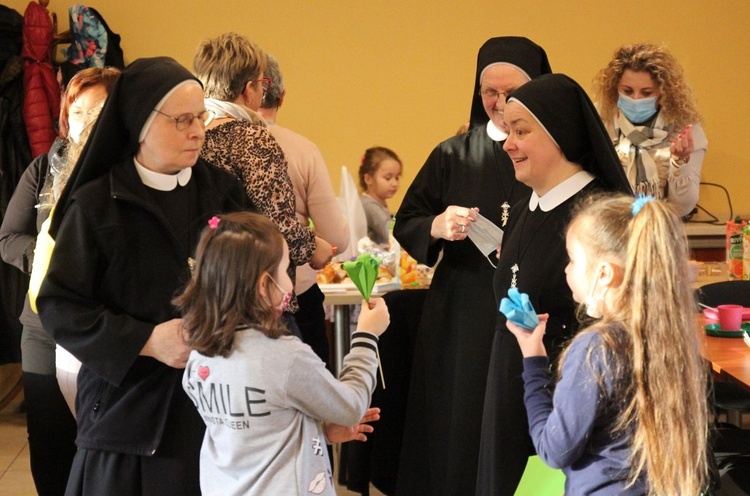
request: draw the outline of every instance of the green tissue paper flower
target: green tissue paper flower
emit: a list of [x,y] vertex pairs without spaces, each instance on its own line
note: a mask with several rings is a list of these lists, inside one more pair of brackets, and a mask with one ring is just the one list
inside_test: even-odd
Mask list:
[[374,258],[369,254],[365,253],[358,256],[356,260],[344,262],[342,266],[350,278],[362,295],[365,301],[369,303],[369,299],[376,281],[378,274],[378,269],[380,261],[378,258]]

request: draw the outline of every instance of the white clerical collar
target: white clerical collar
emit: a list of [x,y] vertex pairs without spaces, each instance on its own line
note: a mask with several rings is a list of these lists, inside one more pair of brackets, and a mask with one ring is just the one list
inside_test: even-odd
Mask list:
[[507,140],[508,134],[503,131],[494,125],[494,124],[491,120],[487,122],[486,130],[487,134],[492,140],[497,141],[502,141]]
[[596,178],[589,171],[582,170],[562,182],[547,192],[544,196],[540,197],[533,191],[529,203],[529,211],[535,211],[538,205],[542,211],[547,212],[552,210],[579,192]]
[[134,157],[134,163],[139,176],[145,186],[161,191],[171,191],[175,189],[177,185],[184,186],[188,183],[192,175],[192,167],[181,169],[177,174],[168,174],[158,173],[151,170],[138,163]]

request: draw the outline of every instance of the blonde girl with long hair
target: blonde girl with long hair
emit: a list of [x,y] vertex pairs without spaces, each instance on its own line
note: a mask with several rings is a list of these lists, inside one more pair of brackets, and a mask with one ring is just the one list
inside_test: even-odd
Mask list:
[[646,43],[619,46],[608,64],[595,76],[593,89],[602,119],[612,139],[634,192],[666,199],[675,206],[680,216],[688,215],[698,202],[701,170],[707,147],[707,139],[701,125],[702,119],[692,90],[679,63],[665,46]]
[[580,203],[567,229],[566,246],[570,260],[565,272],[575,300],[596,320],[573,339],[560,358],[554,395],[547,388],[549,380],[546,354],[542,340],[546,324],[544,315],[533,333],[508,322],[522,350],[524,361],[525,400],[531,435],[539,456],[548,464],[566,472],[566,494],[698,495],[707,488],[709,476],[707,453],[708,424],[706,376],[699,353],[694,320],[694,301],[688,275],[688,248],[680,219],[666,202],[620,195],[592,197]]

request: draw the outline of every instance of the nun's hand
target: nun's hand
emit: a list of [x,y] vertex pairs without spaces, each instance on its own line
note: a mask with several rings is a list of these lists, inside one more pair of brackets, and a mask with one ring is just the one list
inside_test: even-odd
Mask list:
[[690,157],[694,150],[694,146],[691,128],[693,127],[688,124],[671,144],[670,149],[671,155],[674,161],[681,161],[683,163],[689,161]]
[[184,329],[182,325],[182,319],[173,319],[155,326],[148,340],[141,351],[140,355],[149,356],[171,367],[180,369],[185,367],[191,350],[184,340]]
[[472,223],[476,221],[479,210],[477,207],[471,208],[451,205],[441,214],[436,217],[433,221],[430,235],[434,239],[445,239],[451,241],[456,241],[465,239],[468,235]]

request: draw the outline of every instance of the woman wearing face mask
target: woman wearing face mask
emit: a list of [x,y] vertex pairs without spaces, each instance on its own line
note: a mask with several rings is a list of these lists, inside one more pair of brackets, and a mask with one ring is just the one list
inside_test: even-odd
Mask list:
[[[88,116],[103,103],[120,73],[116,68],[90,68],[78,72],[70,81],[62,98],[58,137],[53,144],[49,153],[37,157],[25,171],[11,199],[0,230],[0,253],[4,261],[16,267],[30,275],[38,231],[49,215],[57,194],[64,185],[73,164],[67,157],[69,143],[79,144],[79,139]],[[27,424],[31,469],[37,492],[41,495],[63,495],[75,450],[76,422],[60,391],[56,377],[55,344],[43,328],[37,314],[32,309],[27,296],[20,319],[23,327],[21,344],[24,394],[27,408]]]
[[646,43],[621,46],[608,65],[600,71],[594,81],[594,91],[598,100],[599,110],[630,182],[635,192],[666,199],[676,207],[679,215],[686,216],[692,211],[698,200],[701,169],[707,146],[707,140],[700,123],[701,119],[690,87],[685,79],[682,67],[665,47]]

